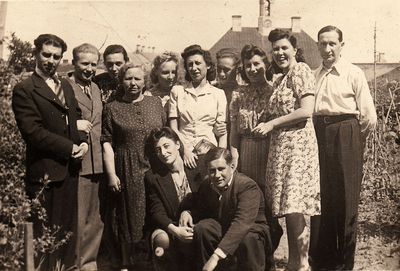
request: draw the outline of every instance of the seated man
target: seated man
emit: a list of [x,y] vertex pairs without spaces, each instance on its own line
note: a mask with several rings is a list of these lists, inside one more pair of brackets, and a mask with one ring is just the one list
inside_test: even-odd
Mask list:
[[235,172],[230,151],[222,148],[213,148],[204,157],[208,169],[209,179],[204,181],[200,186],[191,210],[182,212],[180,222],[184,225],[192,226],[195,221],[193,242],[196,258],[196,269],[211,271],[216,268],[220,270],[228,267],[236,261],[238,270],[247,270],[264,271],[266,267],[265,252],[272,248],[268,234],[268,227],[265,216],[265,207],[263,194],[254,181],[241,173]]

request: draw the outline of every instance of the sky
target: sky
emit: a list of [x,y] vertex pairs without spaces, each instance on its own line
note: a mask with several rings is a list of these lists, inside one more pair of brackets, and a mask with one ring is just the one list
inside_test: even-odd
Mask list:
[[[166,50],[181,52],[186,46],[196,43],[205,48],[210,48],[232,25],[232,15],[242,15],[242,26],[256,28],[259,14],[259,0],[197,0],[97,1],[22,1],[10,0],[8,4],[5,29],[6,35],[15,32],[22,40],[33,41],[40,33],[53,33],[63,38],[68,43],[68,51],[64,54],[64,58],[71,59],[72,48],[86,41],[103,50],[108,45],[117,43],[123,45],[130,51],[134,51],[137,44],[144,45],[147,49],[154,46],[157,53]],[[291,16],[301,16],[301,28],[316,40],[317,31],[322,27],[329,24],[335,25],[343,30],[345,46],[342,52],[344,57],[353,62],[373,62],[374,40],[374,26],[376,21],[377,31],[377,51],[385,53],[386,62],[400,62],[399,38],[400,22],[400,0],[273,0],[271,10],[273,27],[291,27]]]

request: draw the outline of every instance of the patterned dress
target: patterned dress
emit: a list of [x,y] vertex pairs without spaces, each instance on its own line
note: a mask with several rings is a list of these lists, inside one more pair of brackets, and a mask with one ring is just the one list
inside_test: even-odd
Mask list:
[[113,235],[121,246],[117,254],[122,255],[122,263],[127,266],[134,263],[133,244],[141,240],[145,216],[145,199],[144,174],[150,167],[149,161],[145,155],[145,147],[150,133],[153,129],[162,127],[166,122],[165,113],[159,98],[150,96],[143,96],[142,100],[131,103],[116,100],[105,105],[103,115],[103,123],[102,142],[111,142],[115,155],[115,167],[116,173],[121,182],[122,191],[113,197],[115,207],[112,212],[111,217],[111,224]]
[[[276,129],[271,132],[271,137],[266,176],[271,186],[272,200],[272,210],[274,215],[279,217],[292,213],[300,213],[311,216],[320,214],[320,178],[317,142],[312,120],[310,117],[308,120],[294,125]],[[268,111],[275,118],[286,115],[300,108],[300,102],[301,98],[307,95],[314,95],[315,87],[315,81],[313,73],[305,63],[297,63],[287,74],[283,74],[276,79],[273,86],[274,90],[269,102]]]
[[270,117],[267,108],[269,99],[273,89],[267,84],[264,86],[239,86],[232,94],[232,98],[229,109],[231,122],[235,122],[236,126],[235,128],[240,137],[239,156],[239,164],[238,170],[256,181],[263,190],[265,186],[265,176],[268,152],[269,138],[254,136],[250,131],[260,123],[268,121]]

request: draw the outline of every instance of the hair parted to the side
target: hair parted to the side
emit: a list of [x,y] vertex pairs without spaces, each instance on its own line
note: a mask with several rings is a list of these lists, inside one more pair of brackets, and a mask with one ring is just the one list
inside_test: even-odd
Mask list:
[[319,30],[317,36],[317,40],[319,40],[319,38],[322,33],[334,31],[338,34],[338,39],[341,43],[343,40],[343,34],[341,30],[337,27],[335,26],[329,25],[324,27]]
[[189,82],[193,81],[192,80],[188,71],[187,66],[187,58],[193,55],[197,54],[203,56],[203,58],[208,68],[206,78],[209,82],[215,80],[216,76],[216,70],[209,51],[205,50],[202,49],[200,45],[195,44],[189,46],[185,48],[181,55],[184,61],[184,65],[186,73],[185,75],[185,79]]
[[266,67],[266,77],[269,81],[272,77],[273,76],[268,74],[268,68],[270,65],[270,63],[266,54],[264,50],[259,47],[252,44],[247,44],[242,48],[241,52],[241,56],[242,66],[243,66],[240,72],[242,78],[245,82],[249,84],[250,82],[245,72],[244,61],[246,60],[250,60],[253,56],[257,55],[260,56],[264,63]]
[[164,63],[171,61],[175,62],[177,64],[176,67],[176,72],[178,69],[179,60],[179,56],[177,53],[168,51],[166,51],[161,54],[161,55],[156,56],[154,60],[153,61],[153,66],[150,72],[150,77],[151,81],[153,84],[157,84],[158,82],[158,75],[160,66]]
[[35,54],[39,53],[42,49],[43,45],[52,45],[55,47],[61,48],[62,54],[67,50],[67,45],[64,41],[64,40],[57,36],[53,34],[41,34],[34,40],[34,44],[35,48],[34,50]]
[[103,54],[103,59],[105,62],[106,57],[111,54],[122,53],[124,59],[126,63],[127,61],[128,63],[129,59],[127,52],[123,46],[118,44],[115,44],[107,46]]
[[161,138],[165,137],[177,143],[179,142],[180,146],[179,152],[182,158],[184,154],[184,147],[176,132],[169,127],[165,126],[166,127],[158,128],[154,129],[151,133],[149,138],[151,143],[153,147],[153,151],[155,152],[155,146]]
[[74,48],[72,52],[73,58],[73,60],[77,60],[78,58],[80,53],[91,53],[98,56],[98,60],[100,57],[100,53],[97,48],[93,45],[88,43],[84,43]]
[[291,33],[288,31],[281,29],[275,29],[270,32],[270,33],[268,37],[268,40],[272,43],[282,39],[287,39],[293,47],[295,49],[297,49],[296,55],[295,57],[297,62],[305,62],[305,60],[302,49],[298,47],[297,40],[295,36]]
[[231,153],[229,149],[218,147],[216,147],[211,149],[205,154],[204,158],[204,162],[206,165],[210,162],[218,159],[222,157],[224,158],[227,164],[231,164],[233,162],[233,158]]

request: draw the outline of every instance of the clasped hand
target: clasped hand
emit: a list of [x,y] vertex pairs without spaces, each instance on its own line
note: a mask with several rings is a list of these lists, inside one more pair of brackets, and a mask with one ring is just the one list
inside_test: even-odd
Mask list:
[[71,152],[71,157],[77,159],[82,159],[85,154],[87,153],[88,149],[88,144],[84,142],[79,145],[73,144],[72,153]]

